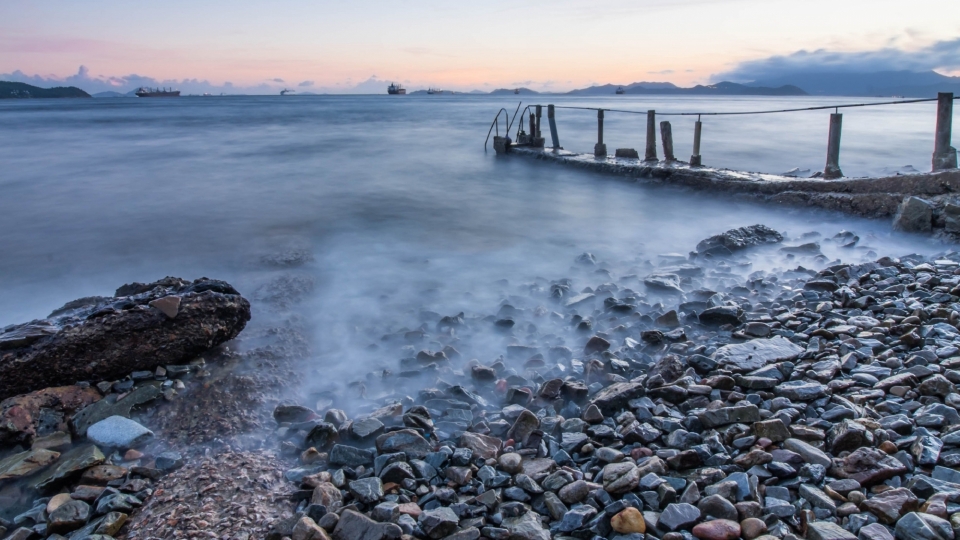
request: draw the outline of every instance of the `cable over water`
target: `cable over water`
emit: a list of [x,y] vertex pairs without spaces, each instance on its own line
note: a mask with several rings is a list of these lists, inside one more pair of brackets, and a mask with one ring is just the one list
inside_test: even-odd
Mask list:
[[[733,115],[748,115],[782,113],[804,111],[824,110],[844,108],[863,107],[908,104],[927,102],[936,102],[939,98],[926,98],[922,99],[905,100],[871,103],[840,104],[836,105],[755,111],[721,112],[664,112],[656,111],[657,116],[710,116]],[[556,109],[601,110],[608,112],[615,112],[633,114],[647,114],[649,111],[638,111],[592,107],[563,106],[553,105]],[[960,96],[956,96],[952,99],[958,99]]]

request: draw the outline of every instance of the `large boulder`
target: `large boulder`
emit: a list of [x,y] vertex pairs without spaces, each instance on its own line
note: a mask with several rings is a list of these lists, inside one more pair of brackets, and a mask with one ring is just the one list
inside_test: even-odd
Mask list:
[[7,328],[0,335],[0,399],[44,388],[88,380],[112,380],[121,378],[133,371],[152,370],[158,366],[188,362],[203,352],[236,337],[250,320],[250,304],[227,282],[202,278],[192,282],[169,277],[154,283],[125,285],[119,289],[114,297],[90,297],[68,303],[45,319]]
[[932,230],[933,206],[929,201],[913,196],[908,196],[901,203],[895,215],[892,227],[896,230],[908,232],[928,232]]
[[754,246],[766,244],[774,244],[782,242],[783,238],[781,234],[774,230],[763,225],[758,224],[729,230],[719,235],[713,236],[702,241],[696,247],[697,252],[702,255],[728,255],[734,252]]

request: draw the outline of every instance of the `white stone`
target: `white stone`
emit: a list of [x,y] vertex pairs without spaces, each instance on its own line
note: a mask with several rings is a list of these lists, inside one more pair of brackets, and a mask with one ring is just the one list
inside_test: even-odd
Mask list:
[[140,445],[153,436],[153,432],[136,422],[127,418],[115,415],[100,421],[89,427],[87,431],[87,438],[97,444],[103,446],[124,449],[134,448]]

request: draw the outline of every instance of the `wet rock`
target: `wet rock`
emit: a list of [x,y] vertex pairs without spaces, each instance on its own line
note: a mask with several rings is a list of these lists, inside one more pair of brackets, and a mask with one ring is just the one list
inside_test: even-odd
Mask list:
[[26,477],[56,461],[59,457],[61,453],[48,450],[41,449],[39,450],[33,450],[17,453],[0,460],[0,481]]
[[349,491],[356,499],[365,504],[370,504],[378,501],[383,498],[383,486],[379,477],[372,477],[349,482]]
[[[250,304],[233,287],[222,281],[202,279],[190,283],[173,277],[153,284],[121,288],[118,293],[132,293],[111,298],[90,298],[87,302],[71,303],[52,314],[45,324],[56,331],[25,343],[3,338],[6,334],[19,332],[24,326],[11,328],[0,334],[0,399],[48,387],[72,383],[89,378],[88,366],[95,365],[99,377],[106,380],[119,379],[132,371],[151,371],[159,365],[186,363],[205,351],[237,336],[250,318]],[[149,307],[150,302],[168,296],[178,296],[181,300],[176,317],[171,318],[158,309]]]
[[128,394],[119,399],[117,394],[111,394],[76,413],[71,421],[72,430],[79,436],[85,436],[89,427],[100,421],[113,416],[128,418],[134,408],[154,400],[162,395],[160,382],[151,382],[138,387]]
[[428,510],[421,513],[418,519],[418,524],[427,536],[432,539],[440,539],[453,533],[457,530],[459,523],[459,519],[455,513],[448,507],[442,507],[432,510]]
[[86,469],[104,462],[105,456],[96,445],[83,445],[75,448],[61,455],[55,464],[42,472],[36,477],[31,480],[30,484],[40,491],[46,491],[54,488],[71,478],[79,475]]
[[783,238],[780,233],[763,225],[758,224],[729,230],[721,234],[702,240],[696,247],[696,251],[703,255],[723,255],[742,250],[750,247],[767,244],[774,244],[782,242]]
[[843,458],[841,466],[834,468],[835,474],[842,478],[847,478],[855,480],[863,486],[871,486],[907,472],[907,467],[897,459],[873,448],[860,448]]
[[460,446],[471,449],[475,456],[485,459],[493,459],[497,457],[502,443],[500,439],[482,434],[470,432],[464,432],[460,439]]
[[611,415],[626,407],[629,401],[644,396],[644,388],[643,384],[636,382],[619,382],[611,385],[603,389],[595,395],[592,404],[596,405],[604,415]]
[[709,516],[715,519],[728,520],[736,522],[739,516],[736,508],[729,500],[719,495],[710,495],[700,500],[696,507],[702,516]]
[[736,423],[751,423],[760,421],[759,409],[755,405],[749,404],[730,407],[725,407],[713,410],[707,410],[697,415],[697,417],[706,429]]
[[894,540],[894,536],[891,533],[888,528],[878,523],[873,523],[862,527],[861,527],[858,533],[858,540]]
[[646,532],[646,524],[641,512],[633,507],[628,507],[615,515],[611,518],[610,523],[613,530],[621,534],[626,534],[637,533],[642,534]]
[[333,540],[398,540],[402,534],[400,527],[391,523],[379,523],[353,510],[344,510],[338,520],[331,536]]
[[693,536],[705,540],[735,540],[741,536],[741,526],[735,521],[724,519],[714,519],[697,525],[693,527],[692,532]]
[[701,514],[698,508],[686,503],[669,504],[661,514],[658,521],[658,525],[668,531],[676,531],[689,528],[699,521]]
[[911,512],[902,517],[896,524],[895,533],[895,537],[900,540],[953,540],[954,536],[954,532],[949,522],[935,516],[915,512]]
[[759,369],[770,363],[796,360],[803,351],[801,347],[780,336],[776,336],[772,338],[751,340],[745,343],[726,345],[717,350],[713,357],[715,361],[731,370],[739,372],[747,372]]
[[432,450],[432,446],[416,431],[409,429],[403,429],[381,435],[376,438],[376,447],[378,452],[383,453],[392,453],[403,452],[412,458],[422,459]]
[[783,444],[783,448],[799,454],[805,462],[818,465],[825,467],[831,466],[832,462],[831,458],[820,450],[805,442],[794,438],[786,440]]
[[111,416],[90,426],[87,431],[87,439],[103,447],[123,449],[134,448],[141,446],[155,434],[151,431],[135,421],[119,416]]
[[60,506],[49,515],[47,529],[49,533],[58,534],[66,533],[79,528],[85,524],[90,517],[90,506],[85,502],[77,500],[69,500]]
[[637,487],[641,476],[639,468],[631,462],[610,463],[603,468],[603,482],[604,488],[608,493],[615,494],[622,494],[631,491]]
[[918,197],[912,196],[907,196],[902,202],[898,208],[893,220],[893,229],[908,232],[928,232],[932,230],[933,206],[927,201]]
[[[94,387],[65,386],[45,389],[9,398],[0,402],[0,444],[31,444],[40,431],[52,430],[67,431],[69,418],[76,412],[101,399],[100,393]],[[55,420],[56,426],[49,426],[51,418]]]
[[909,489],[903,488],[897,488],[886,491],[866,500],[862,505],[864,509],[868,510],[877,516],[881,522],[888,524],[895,524],[900,517],[909,512],[913,512],[917,510],[919,506],[918,499]]
[[807,530],[805,538],[808,540],[855,540],[856,536],[834,523],[823,521],[815,521],[807,524]]
[[742,535],[745,540],[753,540],[767,533],[768,529],[766,523],[761,519],[754,517],[749,517],[740,522],[741,532]]

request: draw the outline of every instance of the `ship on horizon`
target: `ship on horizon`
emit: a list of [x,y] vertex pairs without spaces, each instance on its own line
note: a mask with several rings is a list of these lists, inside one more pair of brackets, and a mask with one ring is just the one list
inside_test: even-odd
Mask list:
[[166,88],[157,88],[141,87],[136,90],[135,95],[138,97],[180,97],[180,91]]
[[388,95],[406,95],[406,89],[402,87],[402,85],[394,83],[391,83],[388,88]]

